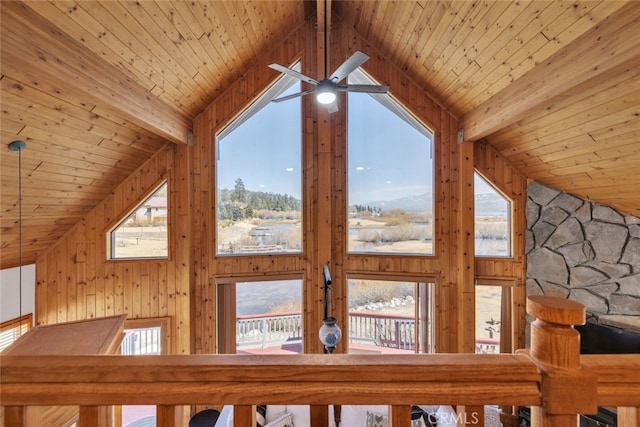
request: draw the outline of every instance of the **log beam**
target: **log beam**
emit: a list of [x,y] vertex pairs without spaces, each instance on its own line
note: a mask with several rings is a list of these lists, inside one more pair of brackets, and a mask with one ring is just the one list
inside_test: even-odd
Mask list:
[[[572,96],[583,89],[605,81],[625,69],[640,66],[640,45],[638,41],[638,29],[640,25],[640,4],[631,2],[598,25],[557,52],[548,59],[532,69],[508,86],[462,117],[460,123],[460,141],[477,141],[502,129],[534,113],[541,111],[561,99]],[[597,55],[592,54],[594,50],[600,51]]]
[[3,19],[2,30],[2,54],[3,74],[21,81],[33,82],[37,86],[41,82],[50,82],[77,96],[116,114],[150,132],[175,143],[187,143],[192,124],[191,119],[163,102],[149,91],[135,82],[131,76],[107,63],[99,56],[66,34],[23,2],[2,2],[1,11]]

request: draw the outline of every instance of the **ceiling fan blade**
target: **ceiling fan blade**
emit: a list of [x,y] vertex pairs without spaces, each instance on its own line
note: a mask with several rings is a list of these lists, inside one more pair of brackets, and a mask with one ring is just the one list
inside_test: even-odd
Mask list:
[[280,102],[299,97],[315,92],[315,89],[309,89],[304,91],[290,95],[278,98],[272,100],[272,102]]
[[341,81],[345,78],[352,72],[369,59],[368,55],[360,51],[356,51],[353,55],[346,60],[343,64],[339,66],[329,78],[332,82],[337,83]]
[[354,84],[350,85],[336,85],[336,91],[341,92],[355,92],[372,93],[376,93],[380,94],[383,93],[387,93],[389,86],[385,85],[367,85]]
[[330,114],[334,113],[338,111],[338,108],[337,101],[335,101],[327,105],[327,110]]
[[275,63],[268,66],[273,69],[289,75],[311,84],[317,85],[319,82],[316,80],[303,74],[289,68],[283,66]]

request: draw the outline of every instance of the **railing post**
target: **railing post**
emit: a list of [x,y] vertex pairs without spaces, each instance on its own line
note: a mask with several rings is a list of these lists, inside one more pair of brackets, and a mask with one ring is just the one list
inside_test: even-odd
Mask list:
[[311,427],[323,427],[329,425],[329,407],[326,405],[310,405],[310,411]]
[[36,412],[36,407],[22,406],[4,406],[4,427],[23,427],[31,425],[36,425],[36,423],[40,422],[38,415]]
[[389,418],[391,422],[390,425],[393,427],[404,426],[408,425],[411,418],[411,407],[408,405],[391,405],[390,408]]
[[256,426],[256,411],[254,406],[250,405],[234,405],[234,427],[239,427]]
[[531,346],[530,355],[542,372],[542,406],[531,408],[531,427],[575,427],[579,425],[578,414],[597,413],[597,391],[596,376],[580,367],[580,334],[572,326],[585,323],[585,306],[575,301],[545,296],[528,296],[527,303],[527,312],[536,318],[531,327]]

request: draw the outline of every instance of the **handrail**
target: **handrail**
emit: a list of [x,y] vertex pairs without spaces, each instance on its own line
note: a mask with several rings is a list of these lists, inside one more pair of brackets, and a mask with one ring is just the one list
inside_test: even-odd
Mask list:
[[171,405],[192,404],[222,405],[228,404],[372,404],[400,405],[415,402],[446,404],[466,403],[470,404],[539,405],[541,401],[538,386],[541,379],[537,366],[525,355],[502,354],[498,355],[452,354],[394,356],[390,355],[330,355],[306,354],[283,357],[274,355],[192,355],[170,356],[3,356],[0,371],[2,382],[1,397],[4,405],[72,405],[153,404]]
[[[541,388],[543,374],[529,354],[478,355],[474,354],[393,355],[333,355],[248,355],[239,357],[231,355],[128,356],[3,356],[0,368],[1,387],[0,400],[4,406],[59,405],[97,406],[126,404],[191,405],[309,404],[315,405],[370,404],[404,405],[419,402],[450,405],[478,405],[491,404],[525,406],[541,406],[544,400]],[[640,406],[640,355],[590,355],[580,357],[584,369],[592,370],[597,378],[597,401],[600,406]]]
[[250,404],[309,404],[316,408],[332,404],[391,405],[391,426],[407,425],[410,404],[479,405],[491,404],[523,406],[532,406],[531,426],[577,427],[577,413],[594,413],[598,406],[619,406],[632,415],[619,422],[619,427],[639,427],[638,410],[630,407],[640,407],[640,355],[598,355],[580,356],[578,350],[579,335],[571,325],[585,320],[582,306],[546,297],[530,297],[527,310],[537,318],[532,327],[532,349],[514,354],[452,354],[378,355],[311,354],[282,356],[270,355],[221,355],[125,356],[3,356],[0,365],[0,400],[8,409],[4,417],[14,421],[6,426],[29,424],[20,417],[21,409],[33,405],[81,405],[80,427],[101,425],[93,418],[98,411],[85,411],[84,419],[82,409],[121,404],[158,404],[158,426],[172,425],[170,408],[176,405],[236,405],[235,426],[254,425]]

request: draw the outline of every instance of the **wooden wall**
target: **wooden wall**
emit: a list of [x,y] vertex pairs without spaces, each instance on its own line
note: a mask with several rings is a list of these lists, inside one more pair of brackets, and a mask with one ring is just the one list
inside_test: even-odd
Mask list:
[[[36,324],[47,324],[127,313],[128,318],[141,318],[171,316],[173,320],[170,335],[172,346],[170,354],[190,353],[190,308],[189,293],[190,275],[188,191],[183,191],[184,182],[178,179],[183,170],[188,170],[186,148],[169,143],[129,177],[77,224],[55,245],[39,257],[36,263]],[[169,260],[157,260],[107,261],[107,231],[124,217],[152,191],[163,180],[169,181],[169,241],[173,248]]]
[[[190,146],[166,146],[131,176],[37,261],[37,323],[50,323],[122,313],[135,317],[172,316],[172,353],[216,353],[216,279],[290,274],[304,279],[305,353],[322,352],[317,335],[322,316],[322,266],[329,262],[334,280],[334,315],[346,325],[346,277],[350,274],[381,274],[402,278],[434,278],[436,282],[437,347],[440,352],[473,352],[475,309],[474,277],[478,273],[523,277],[524,261],[484,260],[473,263],[473,165],[496,171],[493,176],[504,191],[520,192],[512,170],[492,152],[491,160],[482,158],[482,149],[469,143],[457,144],[458,120],[430,97],[427,92],[350,28],[334,21],[329,69],[333,70],[358,48],[372,57],[363,67],[374,79],[391,86],[391,94],[434,131],[436,172],[435,248],[433,256],[356,255],[346,253],[344,224],[346,220],[346,108],[332,115],[317,109],[312,97],[303,97],[303,201],[305,230],[303,253],[290,255],[242,256],[215,256],[215,135],[280,75],[266,66],[273,62],[287,65],[302,58],[303,73],[316,76],[322,56],[318,46],[313,22],[306,22],[226,90],[194,120],[194,144]],[[105,230],[124,215],[164,178],[169,180],[171,257],[165,261],[106,261]],[[518,233],[524,233],[524,224],[517,221]],[[345,351],[344,342],[337,351]]]
[[[316,34],[311,23],[295,32],[276,50],[233,85],[194,121],[195,145],[192,151],[194,182],[193,224],[202,229],[196,235],[194,310],[197,315],[193,322],[196,332],[195,353],[215,352],[215,285],[216,277],[267,275],[271,273],[294,273],[304,277],[306,352],[321,352],[316,332],[320,326],[322,297],[321,286],[322,266],[328,262],[331,267],[335,300],[333,313],[343,325],[346,317],[346,274],[384,274],[388,277],[428,277],[437,279],[438,331],[437,341],[441,351],[473,351],[474,294],[473,289],[473,233],[461,232],[473,226],[473,145],[460,146],[456,143],[457,119],[444,110],[405,74],[379,54],[355,32],[334,22],[329,69],[332,70],[357,49],[367,52],[372,57],[363,67],[375,79],[391,86],[393,96],[411,109],[416,116],[434,131],[436,138],[437,179],[436,247],[434,256],[355,255],[346,253],[345,230],[341,224],[346,224],[346,111],[343,97],[339,102],[342,107],[338,113],[330,115],[316,108],[312,97],[303,97],[303,180],[306,229],[303,254],[250,257],[215,256],[215,243],[212,239],[213,230],[207,230],[205,224],[214,224],[213,193],[210,184],[214,180],[215,136],[247,103],[247,97],[256,97],[279,74],[268,71],[267,64],[273,62],[289,64],[302,57],[303,74],[315,75],[322,57],[316,42]],[[464,323],[465,333],[458,333]]]

